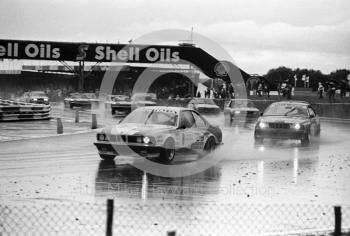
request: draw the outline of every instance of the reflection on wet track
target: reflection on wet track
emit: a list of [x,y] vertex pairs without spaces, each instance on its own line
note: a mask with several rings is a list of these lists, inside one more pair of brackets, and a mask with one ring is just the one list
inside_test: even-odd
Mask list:
[[[57,137],[46,139],[15,141],[8,143],[0,143],[0,196],[24,199],[40,198],[49,199],[68,199],[82,201],[90,201],[103,200],[107,197],[114,197],[118,201],[150,201],[154,200],[175,201],[183,200],[188,201],[251,202],[269,202],[328,203],[350,203],[350,191],[347,186],[350,180],[350,168],[349,147],[350,124],[345,122],[323,121],[321,138],[313,138],[309,146],[301,146],[299,141],[274,141],[268,140],[262,145],[254,145],[253,134],[254,124],[235,124],[231,127],[224,127],[222,117],[208,117],[210,121],[223,127],[224,144],[220,146],[214,151],[213,158],[220,158],[220,163],[200,173],[190,176],[178,178],[167,178],[156,176],[133,167],[134,162],[139,162],[144,160],[126,156],[117,157],[115,161],[111,163],[100,161],[96,151],[92,144],[95,137],[94,133]],[[196,160],[196,155],[178,152],[174,164]]]

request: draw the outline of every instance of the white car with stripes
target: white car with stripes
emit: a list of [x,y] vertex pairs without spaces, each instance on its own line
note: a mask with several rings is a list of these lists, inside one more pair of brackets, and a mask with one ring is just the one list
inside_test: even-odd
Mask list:
[[196,111],[188,108],[176,107],[151,106],[149,107],[141,107],[135,110],[126,117],[118,124],[111,127],[107,127],[97,134],[97,141],[94,143],[97,148],[101,158],[107,160],[112,160],[119,155],[135,155],[146,157],[152,157],[156,156],[163,162],[169,163],[175,158],[176,152],[180,149],[185,149],[201,153],[209,151],[222,142],[222,132],[219,128],[210,124]]

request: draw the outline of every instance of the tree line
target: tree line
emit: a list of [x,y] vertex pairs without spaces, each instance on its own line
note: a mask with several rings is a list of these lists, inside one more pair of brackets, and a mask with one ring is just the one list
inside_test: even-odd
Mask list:
[[[312,88],[313,92],[317,90],[319,82],[326,86],[328,83],[333,82],[336,86],[340,86],[346,84],[349,90],[349,86],[348,75],[350,74],[350,70],[346,69],[338,69],[328,74],[323,74],[320,70],[306,69],[299,69],[301,68],[292,69],[284,66],[280,66],[280,67],[269,70],[263,77],[271,83],[275,85],[285,82],[289,83],[297,87],[305,87],[305,78],[308,78],[308,86],[306,87]],[[296,79],[296,85],[295,82],[295,77]]]

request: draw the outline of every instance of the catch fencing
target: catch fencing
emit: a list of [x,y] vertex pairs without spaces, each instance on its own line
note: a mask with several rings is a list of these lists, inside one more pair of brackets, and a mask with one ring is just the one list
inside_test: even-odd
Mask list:
[[99,235],[150,235],[179,235],[183,236],[206,235],[317,235],[338,235],[350,231],[350,207],[336,207],[325,205],[273,204],[275,205],[253,204],[199,203],[146,203],[114,204],[113,200],[108,200],[106,204],[72,203],[49,203],[45,202],[33,203],[0,204],[0,235]]
[[8,100],[4,100],[0,99],[0,121],[16,121],[39,120],[43,120],[50,119],[50,111],[51,109],[50,105],[40,104],[25,103],[12,101]]

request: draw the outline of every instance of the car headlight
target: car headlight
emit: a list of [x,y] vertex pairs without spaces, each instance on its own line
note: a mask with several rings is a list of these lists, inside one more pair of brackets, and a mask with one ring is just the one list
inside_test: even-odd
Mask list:
[[48,101],[48,98],[44,98],[44,101]]
[[301,127],[302,126],[298,123],[294,125],[294,128],[297,130],[299,130]]
[[235,111],[235,114],[240,114],[240,111]]
[[149,137],[147,137],[147,136],[143,138],[143,142],[146,144],[150,143],[150,141],[151,141]]
[[260,128],[266,128],[267,127],[267,123],[263,122],[260,122],[259,125]]
[[106,141],[106,135],[104,134],[97,134],[97,140],[100,141]]
[[37,101],[37,99],[35,98],[31,99],[34,101]]

